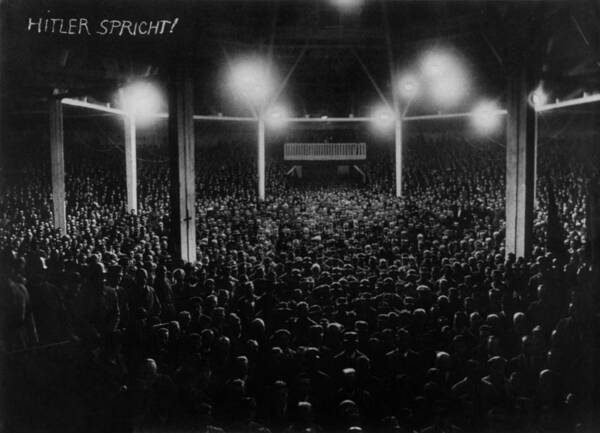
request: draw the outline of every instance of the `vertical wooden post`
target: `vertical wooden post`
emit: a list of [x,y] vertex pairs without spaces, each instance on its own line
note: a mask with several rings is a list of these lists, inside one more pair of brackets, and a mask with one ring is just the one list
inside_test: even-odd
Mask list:
[[196,262],[196,225],[195,202],[195,152],[193,114],[193,85],[188,63],[176,62],[171,72],[169,94],[169,140],[171,167],[171,174],[172,248],[178,258],[185,262]]
[[265,124],[264,120],[261,115],[258,120],[258,147],[257,151],[258,189],[258,201],[265,201],[265,176],[266,178],[265,169]]
[[138,208],[137,199],[137,160],[136,137],[136,125],[134,116],[124,116],[125,157],[126,177],[127,209],[128,212],[137,212]]
[[63,126],[63,113],[61,100],[56,98],[51,98],[49,102],[50,138],[51,168],[52,195],[53,209],[53,219],[55,228],[59,230],[61,234],[66,234],[67,229],[66,218],[65,185],[64,137]]
[[535,170],[536,142],[536,114],[533,106],[529,103],[530,81],[527,67],[523,66],[510,73],[508,85],[508,101],[506,185],[506,254],[513,253],[518,257],[529,257],[531,252],[534,209]]
[[402,179],[403,157],[403,146],[402,125],[403,121],[399,114],[397,113],[395,123],[395,183],[395,187],[396,197],[402,197],[403,193],[402,189],[403,185]]
[[534,153],[533,186],[533,202],[534,210],[537,210],[539,205],[538,198],[538,166],[539,162],[538,127],[538,119],[539,115],[534,109],[534,127],[534,139],[533,137],[534,145]]
[[5,194],[6,181],[5,177],[8,166],[6,159],[6,152],[8,133],[7,129],[6,112],[7,101],[6,92],[9,87],[7,83],[8,75],[6,72],[7,59],[6,26],[7,2],[0,2],[0,95],[3,95],[0,98],[0,194]]

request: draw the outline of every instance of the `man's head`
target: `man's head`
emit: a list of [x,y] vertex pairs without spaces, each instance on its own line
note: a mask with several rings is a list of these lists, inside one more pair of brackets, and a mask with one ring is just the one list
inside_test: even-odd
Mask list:
[[526,316],[523,312],[516,312],[513,316],[513,324],[517,333],[517,334],[522,336],[527,334],[529,330],[528,329],[527,317]]
[[168,345],[169,341],[169,330],[166,328],[159,328],[156,332],[156,339],[158,347],[165,347]]
[[307,423],[311,421],[312,421],[313,415],[313,410],[312,405],[310,402],[306,401],[300,401],[297,405],[297,410],[298,418],[300,422]]
[[358,334],[352,331],[348,331],[344,333],[343,340],[343,345],[345,350],[348,351],[352,351],[356,350],[358,343]]
[[308,317],[309,315],[309,307],[308,303],[304,302],[299,302],[296,308],[296,313],[299,318],[303,318],[304,319]]
[[153,359],[149,358],[144,360],[140,368],[139,373],[139,377],[141,382],[143,386],[149,386],[155,379],[158,373],[156,372],[158,371],[156,361]]
[[506,363],[506,359],[502,357],[498,356],[494,356],[488,360],[488,365],[491,376],[495,378],[504,378],[504,375]]

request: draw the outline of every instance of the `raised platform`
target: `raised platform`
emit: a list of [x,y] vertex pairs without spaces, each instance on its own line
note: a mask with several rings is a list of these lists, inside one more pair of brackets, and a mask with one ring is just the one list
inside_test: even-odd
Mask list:
[[344,162],[366,160],[366,143],[329,143],[325,142],[315,143],[305,143],[285,143],[284,148],[284,160],[289,161],[329,161]]

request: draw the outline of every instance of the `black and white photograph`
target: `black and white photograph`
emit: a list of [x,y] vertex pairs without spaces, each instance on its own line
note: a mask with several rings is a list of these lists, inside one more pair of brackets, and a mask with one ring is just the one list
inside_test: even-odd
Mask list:
[[600,433],[600,0],[0,0],[0,433]]

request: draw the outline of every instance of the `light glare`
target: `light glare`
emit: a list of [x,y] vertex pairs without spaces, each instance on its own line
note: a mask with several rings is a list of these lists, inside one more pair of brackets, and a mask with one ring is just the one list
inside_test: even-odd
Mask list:
[[335,6],[339,8],[341,12],[351,12],[356,10],[362,6],[364,0],[330,0]]
[[231,70],[229,83],[234,96],[243,98],[252,104],[258,106],[265,104],[272,95],[275,89],[275,80],[274,75],[267,62],[255,57],[251,57],[240,60],[232,65]]
[[415,97],[419,91],[419,83],[416,77],[412,74],[408,74],[401,77],[398,81],[398,90],[401,96],[408,99],[411,99]]
[[457,56],[448,51],[436,49],[428,51],[424,54],[421,63],[421,70],[426,83],[426,86],[433,101],[438,105],[444,108],[449,108],[457,104],[462,101],[469,91],[469,75],[466,68]]
[[122,89],[121,98],[123,109],[137,118],[147,118],[160,111],[162,103],[162,98],[158,89],[150,83],[146,82],[134,82]]
[[478,104],[473,110],[472,122],[475,129],[478,133],[483,135],[492,133],[501,125],[500,109],[495,102],[485,101]]
[[444,107],[450,107],[460,102],[468,92],[467,83],[466,79],[458,73],[447,73],[449,74],[442,75],[435,79],[430,88],[431,95],[437,104]]
[[548,102],[548,95],[544,90],[542,86],[542,84],[541,84],[532,92],[531,99],[531,103],[532,103],[534,107],[540,107],[544,105]]
[[380,106],[373,109],[371,117],[373,124],[378,131],[385,131],[389,129],[393,125],[394,121],[394,112],[389,108],[385,106]]
[[280,129],[284,127],[287,123],[289,118],[289,114],[285,107],[281,106],[276,106],[269,109],[267,113],[266,120],[269,126],[275,129]]
[[458,63],[454,56],[446,52],[439,50],[428,50],[425,54],[422,60],[422,70],[424,74],[430,77],[438,77],[446,73],[447,70],[454,69],[458,66]]

